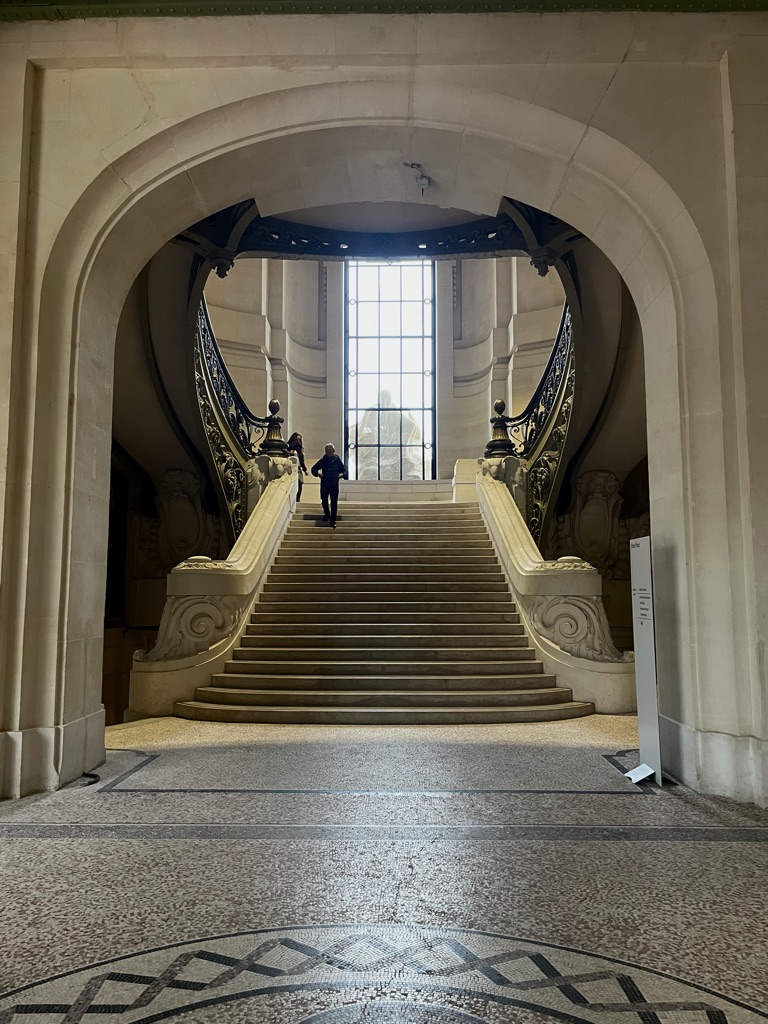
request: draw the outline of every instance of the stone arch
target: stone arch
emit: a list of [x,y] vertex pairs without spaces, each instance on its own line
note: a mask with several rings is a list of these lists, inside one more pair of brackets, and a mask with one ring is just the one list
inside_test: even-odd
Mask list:
[[[445,87],[438,98],[407,83],[370,81],[306,87],[247,100],[200,114],[136,144],[93,180],[64,220],[46,266],[38,304],[36,379],[37,408],[24,424],[24,447],[33,458],[16,460],[12,523],[15,551],[4,585],[3,624],[8,627],[13,609],[36,608],[11,638],[14,679],[21,694],[19,730],[34,730],[49,768],[43,778],[21,783],[21,791],[50,787],[87,769],[97,723],[101,587],[106,536],[112,357],[117,320],[132,280],[158,247],[189,224],[254,193],[254,172],[261,144],[342,128],[353,131],[374,125],[403,126],[418,133],[459,133],[468,154],[465,175],[456,180],[452,204],[484,212],[505,193],[561,217],[593,240],[621,272],[638,307],[646,345],[646,376],[657,414],[649,432],[651,496],[663,618],[668,624],[659,653],[663,675],[678,681],[663,697],[665,714],[693,725],[712,681],[732,675],[733,655],[725,641],[695,661],[696,638],[713,635],[729,590],[727,542],[716,529],[725,512],[700,501],[704,484],[690,470],[704,451],[715,472],[723,457],[718,374],[696,375],[702,360],[719,367],[716,299],[710,262],[693,220],[668,184],[639,156],[601,132],[557,114],[490,93],[479,98],[459,87]],[[693,573],[693,548],[704,538],[711,564],[706,588]],[[472,153],[494,155],[480,183],[472,173]]]

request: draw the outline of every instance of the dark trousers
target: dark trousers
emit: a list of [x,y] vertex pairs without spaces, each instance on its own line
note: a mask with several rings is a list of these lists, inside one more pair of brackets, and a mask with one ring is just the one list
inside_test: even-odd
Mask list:
[[337,508],[339,492],[339,486],[337,481],[335,484],[326,484],[321,480],[321,486],[320,488],[321,500],[325,516],[330,518],[331,524],[335,523],[337,518]]

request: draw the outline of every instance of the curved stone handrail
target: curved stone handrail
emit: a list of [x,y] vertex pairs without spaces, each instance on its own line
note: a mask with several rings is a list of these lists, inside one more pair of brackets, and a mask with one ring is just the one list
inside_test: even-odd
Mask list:
[[633,652],[620,653],[613,644],[602,600],[602,580],[597,568],[577,558],[545,561],[527,528],[510,490],[516,459],[478,459],[477,488],[479,506],[512,589],[532,642],[543,658],[546,671],[556,673],[560,682],[573,688],[575,699],[594,700],[597,710],[606,713],[622,713],[635,710],[634,657]]
[[174,701],[193,698],[195,687],[209,683],[212,674],[221,670],[240,637],[294,509],[298,478],[296,458],[270,458],[263,456],[253,461],[253,471],[263,489],[258,501],[258,513],[250,516],[226,560],[213,561],[204,557],[196,557],[180,563],[168,576],[166,601],[155,646],[150,652],[136,651],[133,659],[129,717],[171,714]]

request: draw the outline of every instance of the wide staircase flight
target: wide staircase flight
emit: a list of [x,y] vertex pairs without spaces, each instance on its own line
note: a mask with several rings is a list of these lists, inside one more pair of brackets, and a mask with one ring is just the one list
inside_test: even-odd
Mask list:
[[196,700],[176,702],[173,713],[183,718],[235,722],[345,724],[457,724],[543,721],[578,717],[594,713],[593,703],[574,701],[570,689],[558,686],[554,675],[546,674],[530,645],[477,505],[444,503],[372,504],[342,503],[336,532],[314,514],[296,512],[245,632],[224,672],[196,691]]

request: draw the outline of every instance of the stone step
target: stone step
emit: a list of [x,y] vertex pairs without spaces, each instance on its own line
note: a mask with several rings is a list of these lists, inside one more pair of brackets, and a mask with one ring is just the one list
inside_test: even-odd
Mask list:
[[454,611],[470,604],[472,612],[482,611],[485,607],[488,611],[507,610],[510,605],[515,606],[509,591],[494,592],[489,594],[484,591],[444,591],[438,587],[432,587],[426,591],[400,589],[393,587],[371,592],[338,588],[334,586],[325,588],[316,594],[303,596],[298,592],[292,595],[283,591],[263,592],[255,609],[267,606],[269,611],[286,610],[300,610],[305,611],[343,609],[364,611],[373,610]]
[[[419,526],[429,523],[448,528],[470,526],[483,526],[485,521],[479,512],[466,512],[459,515],[452,515],[446,512],[422,512],[421,506],[416,506],[409,512],[401,512],[396,515],[384,515],[380,513],[366,515],[346,505],[339,505],[338,513],[345,521],[371,525],[388,524],[395,526],[414,523]],[[288,529],[311,529],[315,522],[323,522],[324,510],[316,506],[313,512],[304,514],[300,519],[294,516],[289,525]]]
[[[410,501],[401,503],[384,503],[344,501],[343,508],[346,513],[363,516],[386,517],[409,516],[437,517],[441,516],[458,517],[468,515],[479,516],[478,503],[426,502],[422,503]],[[305,508],[296,512],[294,520],[310,519],[318,513],[313,509]]]
[[328,585],[359,584],[364,585],[418,583],[426,585],[436,585],[447,588],[454,584],[458,587],[469,586],[480,586],[484,587],[500,583],[505,590],[507,585],[501,572],[487,573],[472,572],[468,569],[465,573],[449,572],[439,573],[432,571],[388,572],[383,568],[366,572],[362,571],[350,571],[341,566],[333,571],[311,572],[270,572],[268,579],[268,586],[305,586],[309,584]]
[[488,639],[492,638],[493,647],[510,639],[521,639],[528,643],[523,625],[516,621],[484,622],[480,633],[475,623],[456,622],[426,623],[414,630],[415,623],[408,619],[398,622],[351,623],[348,618],[343,623],[334,618],[322,623],[306,623],[305,617],[297,616],[283,629],[277,629],[275,624],[261,621],[255,612],[246,627],[246,636],[294,645],[321,638],[330,643],[352,640],[366,643],[374,637],[377,643],[410,643],[415,638],[421,643],[443,644],[455,641],[473,641],[484,649],[488,646]]
[[337,652],[327,659],[268,660],[260,656],[256,657],[252,649],[238,649],[233,652],[234,658],[225,662],[224,673],[303,676],[309,677],[362,676],[368,674],[381,677],[408,675],[413,677],[430,676],[450,677],[455,676],[477,676],[479,672],[487,676],[513,676],[543,674],[543,663],[532,659],[515,659],[511,657],[496,661],[483,661],[478,665],[477,660],[430,660],[405,662],[401,659],[376,659],[367,656],[361,659],[359,651],[355,659],[340,659]]
[[418,541],[412,539],[391,540],[377,534],[375,538],[364,540],[353,538],[329,527],[310,541],[285,540],[280,551],[286,555],[307,555],[311,552],[317,555],[335,554],[340,548],[345,552],[370,554],[377,552],[382,555],[410,557],[425,555],[440,555],[444,561],[450,561],[452,555],[459,547],[465,555],[493,553],[493,548],[490,540],[475,539],[467,540],[438,540],[430,539]]
[[543,689],[471,691],[461,690],[397,690],[388,688],[381,690],[308,690],[280,691],[268,689],[240,689],[212,686],[197,688],[195,697],[196,701],[233,706],[266,706],[319,707],[350,706],[351,702],[357,707],[404,707],[447,708],[471,704],[477,707],[487,707],[564,704],[572,701],[572,692],[569,688],[555,687]]
[[[307,639],[290,637],[290,644],[286,644],[285,638],[246,636],[241,637],[240,646],[233,653],[234,658],[263,658],[267,660],[304,661],[315,659],[324,660],[331,658],[346,661],[364,656],[382,660],[428,661],[443,660],[479,662],[487,653],[487,645],[465,646],[451,645],[445,642],[453,638],[392,638],[369,636],[357,639],[362,642],[354,644],[355,638],[338,638],[338,643],[321,645],[320,641],[327,638],[313,637],[311,643],[300,643],[296,641]],[[527,645],[527,637],[507,637],[508,644],[494,642],[494,652],[497,661],[502,650],[505,657],[514,660],[536,660],[535,650]],[[410,639],[409,643],[394,644],[386,641]],[[425,639],[436,641],[431,645],[425,644]]]
[[495,555],[468,555],[454,554],[448,563],[443,555],[426,556],[423,551],[406,554],[379,555],[372,553],[345,554],[335,551],[323,558],[310,548],[302,554],[278,554],[269,572],[294,572],[302,566],[332,571],[345,568],[357,572],[369,568],[373,569],[385,568],[419,571],[435,571],[449,563],[452,571],[464,569],[498,567],[499,562]]
[[[317,689],[330,688],[350,690],[389,689],[467,690],[478,691],[501,689],[516,689],[547,688],[557,685],[554,675],[543,673],[539,662],[539,671],[518,674],[494,675],[462,675],[435,672],[430,675],[412,675],[401,670],[401,675],[377,674],[366,671],[357,675],[340,673],[335,675],[297,674],[273,674],[257,671],[245,671],[246,663],[242,663],[243,671],[228,671],[212,674],[211,686],[251,689]],[[485,666],[479,666],[481,673]]]
[[314,599],[310,600],[311,595],[297,590],[293,598],[282,590],[267,591],[266,587],[259,599],[259,605],[273,611],[282,606],[287,610],[321,610],[339,607],[363,611],[380,609],[384,611],[405,610],[412,608],[416,611],[451,611],[470,604],[473,611],[486,607],[490,610],[500,610],[513,603],[509,591],[489,594],[484,591],[443,591],[439,588],[431,587],[427,590],[390,588],[370,591],[359,591],[336,587],[319,589]]
[[[249,623],[246,634],[240,640],[241,646],[260,650],[273,649],[276,657],[280,651],[310,648],[315,651],[387,649],[392,651],[405,650],[411,655],[412,650],[438,652],[444,648],[454,653],[481,658],[489,647],[486,636],[446,635],[443,630],[439,636],[433,633],[419,636],[409,633],[399,635],[373,634],[369,630],[356,636],[346,633],[342,635],[334,633],[323,635],[301,633],[289,638],[272,632],[257,634],[251,632],[255,627]],[[527,648],[528,639],[523,632],[522,626],[508,626],[508,630],[518,630],[518,634],[506,635],[500,634],[494,637],[493,648],[499,650]]]
[[[519,614],[513,610],[505,611],[467,611],[461,603],[459,611],[403,611],[361,610],[354,604],[351,610],[337,606],[333,611],[317,610],[314,604],[309,607],[312,613],[292,605],[290,611],[278,610],[268,610],[258,605],[252,615],[251,622],[279,624],[284,625],[287,630],[297,630],[303,632],[309,624],[313,627],[322,623],[330,624],[334,630],[338,631],[352,624],[410,624],[411,630],[418,624],[455,624],[481,626],[484,632],[488,633],[486,626],[497,623],[519,623]],[[511,603],[507,608],[514,609]]]
[[392,594],[405,597],[420,594],[461,594],[469,600],[473,600],[473,595],[488,595],[509,594],[505,581],[458,581],[424,580],[417,578],[389,581],[385,579],[366,580],[359,577],[350,580],[322,578],[318,580],[304,577],[301,581],[288,582],[270,577],[263,587],[263,595],[284,595],[285,599],[307,595],[323,595],[323,598],[333,595],[375,595],[388,599]]
[[195,700],[177,703],[174,712],[185,718],[233,722],[402,725],[435,724],[445,725],[560,720],[594,713],[592,703],[573,701],[572,692],[544,669],[528,639],[477,505],[355,504],[341,503],[338,531],[332,532],[318,511],[303,510],[293,518],[240,644],[221,673],[214,675],[209,686],[198,688]]
[[[367,523],[351,522],[343,516],[336,516],[339,527],[344,526],[346,537],[370,539],[374,541],[381,539],[393,540],[414,538],[422,540],[434,539],[439,532],[440,540],[450,540],[455,537],[478,538],[486,538],[489,534],[482,523],[469,523],[465,526],[433,526],[428,523],[416,522],[395,526],[388,523]],[[285,543],[315,537],[318,533],[328,529],[328,523],[322,518],[316,522],[306,523],[300,526],[289,526],[284,535]]]
[[447,709],[433,708],[323,708],[257,707],[222,705],[193,701],[175,703],[174,714],[182,718],[208,721],[291,724],[346,725],[411,725],[497,724],[560,720],[594,714],[594,705],[590,703],[570,702],[560,704],[523,707],[483,708],[472,705]]

